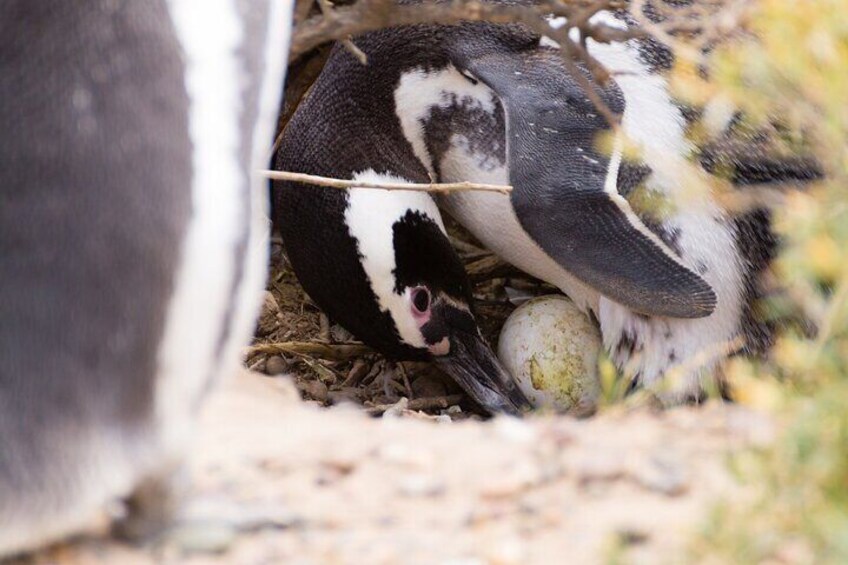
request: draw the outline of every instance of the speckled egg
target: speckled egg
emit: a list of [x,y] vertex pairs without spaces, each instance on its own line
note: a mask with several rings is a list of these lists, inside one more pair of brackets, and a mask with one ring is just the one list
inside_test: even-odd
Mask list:
[[528,399],[534,406],[562,410],[588,411],[595,407],[600,391],[597,363],[602,344],[600,333],[595,323],[568,298],[559,294],[535,298],[523,304],[512,313],[505,323],[500,333],[498,355],[505,368],[511,373]]

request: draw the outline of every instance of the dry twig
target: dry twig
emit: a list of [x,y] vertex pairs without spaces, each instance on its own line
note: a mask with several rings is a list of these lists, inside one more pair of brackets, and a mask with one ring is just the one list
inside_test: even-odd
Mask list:
[[[420,411],[440,409],[446,409],[462,401],[463,396],[459,394],[415,399],[408,402],[406,409],[410,411]],[[366,412],[371,415],[379,415],[396,405],[393,404],[379,404],[366,409]]]
[[348,180],[325,177],[309,174],[280,171],[262,170],[261,174],[268,179],[290,181],[339,189],[361,188],[387,190],[401,190],[443,193],[458,191],[484,191],[497,192],[505,194],[512,190],[512,186],[465,182],[449,183],[378,183],[370,181]]
[[373,349],[363,344],[356,343],[336,344],[291,341],[285,342],[258,344],[247,348],[245,353],[249,356],[256,353],[279,354],[308,355],[313,357],[335,361],[345,361],[368,354],[374,353]]

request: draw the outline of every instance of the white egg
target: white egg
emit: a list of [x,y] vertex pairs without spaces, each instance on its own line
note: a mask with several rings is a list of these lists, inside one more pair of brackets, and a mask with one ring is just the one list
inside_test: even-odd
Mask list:
[[505,368],[511,373],[528,399],[534,406],[564,410],[576,409],[581,412],[590,410],[596,405],[600,390],[597,363],[602,344],[600,333],[594,322],[587,315],[580,311],[570,299],[560,294],[535,298],[523,304],[512,313],[503,326],[499,337],[498,355]]

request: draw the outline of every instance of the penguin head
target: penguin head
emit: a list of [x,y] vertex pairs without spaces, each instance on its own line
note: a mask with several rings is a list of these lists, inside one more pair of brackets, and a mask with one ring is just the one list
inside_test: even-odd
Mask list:
[[395,282],[405,301],[398,306],[405,311],[391,311],[392,317],[396,320],[406,316],[412,320],[417,331],[413,347],[423,344],[429,358],[454,379],[476,402],[489,411],[518,414],[530,405],[511,377],[497,359],[481,333],[474,313],[470,284],[462,264],[445,236],[434,222],[409,213],[394,229],[394,244],[396,263]]
[[[529,405],[508,373],[503,369],[481,333],[472,306],[471,286],[462,263],[448,240],[438,209],[429,195],[415,192],[354,189],[348,195],[345,222],[349,235],[356,245],[358,277],[348,277],[343,292],[327,292],[319,302],[325,310],[361,339],[390,358],[433,361],[453,378],[478,403],[488,411],[517,414]],[[311,277],[302,278],[305,287]],[[374,178],[369,174],[360,178]]]
[[393,327],[389,329],[404,348],[414,351],[420,357],[433,361],[448,374],[479,404],[488,411],[517,414],[530,406],[511,377],[502,367],[481,333],[474,314],[470,283],[462,263],[452,247],[440,224],[440,220],[418,211],[409,210],[392,225],[392,243],[395,267],[390,271],[388,283],[392,285],[392,293],[397,299],[388,301],[388,310]]

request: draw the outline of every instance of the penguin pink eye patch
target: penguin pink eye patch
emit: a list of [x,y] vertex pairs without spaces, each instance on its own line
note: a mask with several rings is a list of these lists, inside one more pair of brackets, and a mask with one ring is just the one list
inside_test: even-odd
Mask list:
[[411,292],[411,298],[413,314],[420,316],[428,314],[431,304],[431,296],[429,290],[425,287],[415,287]]

